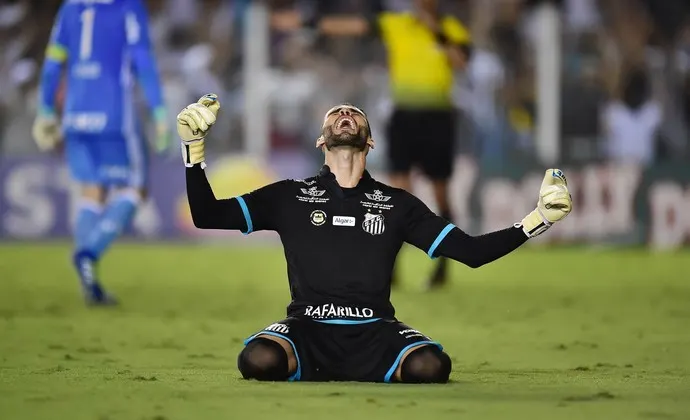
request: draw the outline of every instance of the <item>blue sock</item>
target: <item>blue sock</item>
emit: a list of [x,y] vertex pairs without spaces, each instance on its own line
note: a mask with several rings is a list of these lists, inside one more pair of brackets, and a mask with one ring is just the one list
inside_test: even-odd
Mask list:
[[73,235],[74,235],[75,248],[79,250],[85,247],[90,236],[93,230],[97,224],[102,214],[102,206],[94,202],[83,200],[80,204],[75,223]]
[[123,230],[127,228],[135,215],[139,200],[134,194],[122,194],[113,199],[107,206],[95,228],[89,237],[88,241],[81,250],[87,252],[97,260],[101,257]]

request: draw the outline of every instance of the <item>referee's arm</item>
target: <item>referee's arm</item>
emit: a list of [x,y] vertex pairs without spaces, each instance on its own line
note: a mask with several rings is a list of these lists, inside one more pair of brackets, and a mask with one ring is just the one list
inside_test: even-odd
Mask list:
[[[436,17],[422,20],[425,25],[435,38],[437,44],[444,52],[450,64],[454,69],[461,70],[465,69],[470,58],[472,49],[471,39],[468,31],[456,18],[446,17],[440,19]],[[377,11],[365,17],[341,15],[326,16],[308,23],[308,26],[318,28],[321,33],[333,36],[362,36],[370,34],[377,34],[385,39],[385,33],[391,30],[385,22],[392,17],[398,16],[399,13]],[[387,36],[395,36],[394,30]]]
[[442,43],[443,48],[446,55],[452,67],[457,70],[464,70],[469,62],[470,45],[464,44]]
[[410,195],[411,205],[407,212],[406,219],[406,242],[426,251],[430,258],[435,258],[441,256],[449,258],[462,263],[472,268],[477,268],[496,260],[510,253],[526,242],[528,238],[521,228],[513,227],[478,236],[471,236],[444,219],[434,214],[428,207],[415,197]]
[[451,17],[447,17],[431,28],[433,28],[438,43],[442,46],[451,65],[454,69],[463,70],[469,61],[471,55],[472,49],[471,37],[468,31],[461,22]]
[[318,30],[322,34],[333,36],[363,36],[378,30],[377,16],[384,10],[381,0],[369,0],[364,15],[358,15],[338,13],[331,2],[323,1],[315,1],[311,16],[303,16],[298,10],[292,9],[271,11],[271,26],[276,30],[289,32],[305,27]]
[[247,194],[232,198],[218,200],[213,192],[204,170],[199,165],[186,168],[186,176],[187,196],[194,226],[201,229],[239,230],[246,234],[261,230],[276,230],[275,203],[278,199],[281,182],[269,185]]

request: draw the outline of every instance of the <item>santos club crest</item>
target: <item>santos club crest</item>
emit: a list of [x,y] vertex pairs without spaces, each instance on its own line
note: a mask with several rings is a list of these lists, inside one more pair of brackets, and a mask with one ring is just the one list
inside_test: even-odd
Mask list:
[[362,226],[364,231],[372,235],[378,235],[382,234],[385,230],[384,218],[382,214],[377,214],[365,213],[364,220]]

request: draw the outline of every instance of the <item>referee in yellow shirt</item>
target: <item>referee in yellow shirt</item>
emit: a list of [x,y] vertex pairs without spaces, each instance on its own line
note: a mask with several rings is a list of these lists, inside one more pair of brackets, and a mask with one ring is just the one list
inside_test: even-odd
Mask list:
[[[449,200],[448,182],[452,174],[455,151],[456,131],[456,112],[453,107],[451,96],[455,69],[463,69],[468,58],[470,41],[468,33],[460,22],[451,16],[440,16],[437,12],[437,0],[415,0],[415,13],[384,13],[379,16],[378,23],[380,34],[387,48],[394,110],[388,125],[388,155],[391,174],[391,184],[409,191],[411,187],[409,174],[412,167],[416,166],[424,172],[431,181],[440,215],[448,220],[452,219]],[[428,283],[429,288],[439,286],[447,282],[447,260],[440,259]]]
[[[454,17],[440,14],[438,0],[415,0],[412,12],[378,12],[371,18],[332,14],[332,10],[325,10],[330,14],[311,22],[321,33],[338,36],[353,36],[377,33],[386,45],[394,110],[388,126],[390,184],[411,191],[410,172],[413,167],[421,169],[432,182],[439,214],[451,221],[448,185],[452,174],[455,150],[457,120],[452,98],[455,70],[464,69],[470,54],[471,42],[468,30]],[[428,282],[430,288],[445,284],[447,280],[447,260],[440,258]],[[301,25],[301,19],[295,14],[274,14],[274,29],[288,29]],[[318,2],[322,13],[330,2]],[[374,6],[375,0],[368,4],[374,9],[381,9],[380,5]]]

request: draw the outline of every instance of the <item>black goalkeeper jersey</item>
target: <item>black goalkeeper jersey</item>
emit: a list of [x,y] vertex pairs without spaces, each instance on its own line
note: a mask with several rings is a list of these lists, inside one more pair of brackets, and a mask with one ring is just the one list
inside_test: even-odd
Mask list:
[[203,169],[197,165],[187,169],[187,192],[194,224],[199,228],[240,230],[245,233],[268,230],[277,232],[283,244],[292,301],[288,307],[288,316],[305,316],[320,320],[365,321],[369,319],[394,318],[395,312],[390,300],[391,276],[396,257],[403,243],[408,242],[432,257],[445,256],[477,268],[510,252],[526,241],[527,237],[518,226],[476,237],[469,236],[446,220],[436,215],[416,197],[407,192],[376,181],[366,171],[356,188],[341,188],[327,165],[314,177],[302,180],[283,180],[238,197],[220,200],[215,198]]

